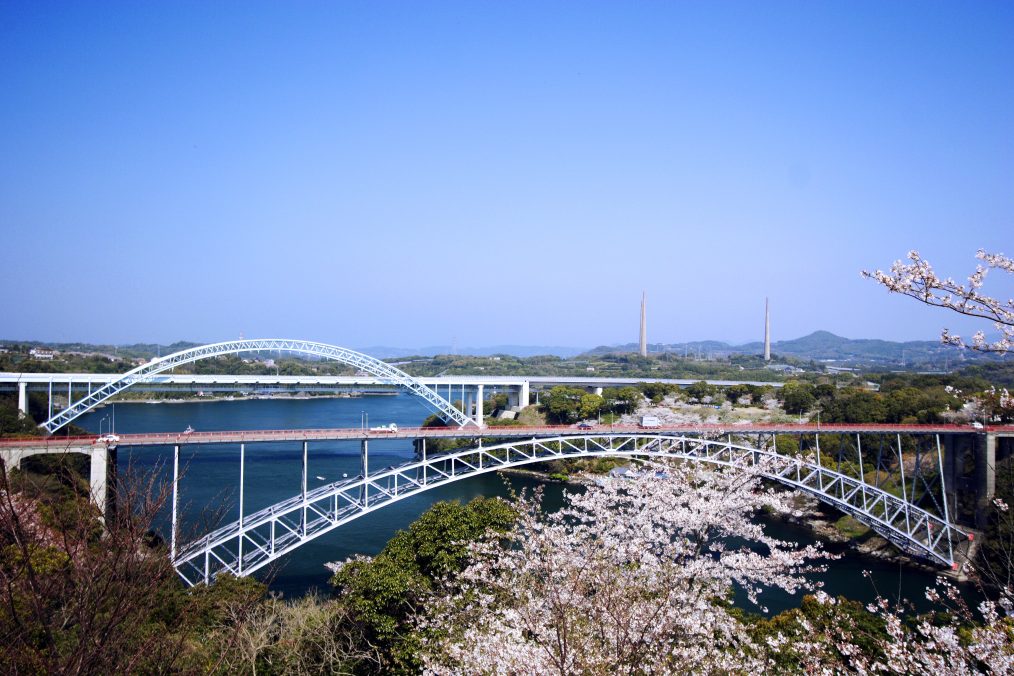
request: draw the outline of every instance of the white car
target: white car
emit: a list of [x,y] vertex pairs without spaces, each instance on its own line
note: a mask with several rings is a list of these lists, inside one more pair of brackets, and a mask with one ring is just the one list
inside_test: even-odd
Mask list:
[[99,444],[114,445],[120,441],[120,436],[113,434],[107,434],[99,436],[95,441],[94,444]]
[[376,427],[371,427],[370,430],[371,432],[398,433],[398,426],[394,423],[390,423],[389,425]]

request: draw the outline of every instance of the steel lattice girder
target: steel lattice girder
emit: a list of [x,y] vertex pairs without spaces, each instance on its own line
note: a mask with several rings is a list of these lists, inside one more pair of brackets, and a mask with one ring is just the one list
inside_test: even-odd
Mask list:
[[220,355],[258,351],[283,351],[321,357],[341,362],[358,368],[380,378],[387,379],[390,384],[402,386],[422,398],[447,419],[464,426],[474,423],[466,414],[453,407],[449,402],[408,374],[385,362],[361,353],[337,346],[309,341],[285,339],[253,339],[215,343],[185,350],[157,359],[126,373],[72,404],[40,425],[51,433],[131,386],[177,366]]
[[209,582],[219,570],[243,575],[253,573],[302,544],[370,512],[427,489],[481,473],[557,458],[600,457],[610,456],[682,459],[735,468],[756,468],[766,477],[814,496],[857,518],[909,553],[953,567],[953,546],[969,536],[943,519],[884,490],[803,459],[781,455],[771,450],[688,436],[622,434],[610,435],[588,435],[524,440],[452,452],[386,469],[365,479],[361,476],[325,485],[243,517],[243,523],[234,522],[212,532],[182,549],[173,564],[187,584]]

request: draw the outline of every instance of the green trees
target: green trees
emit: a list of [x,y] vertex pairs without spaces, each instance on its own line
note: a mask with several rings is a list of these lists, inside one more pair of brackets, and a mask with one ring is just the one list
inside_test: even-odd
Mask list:
[[542,408],[549,422],[555,424],[566,424],[576,421],[579,417],[581,406],[581,399],[586,394],[583,390],[561,386],[551,388],[549,392],[542,397],[541,402]]
[[606,406],[615,413],[628,414],[632,413],[637,410],[640,403],[644,398],[640,390],[632,386],[627,386],[620,388],[606,388],[603,392],[603,396]]
[[490,530],[504,532],[515,522],[516,514],[509,504],[497,498],[477,498],[466,505],[455,502],[437,502],[406,530],[400,531],[374,559],[359,558],[343,563],[331,580],[338,591],[340,602],[348,609],[350,618],[359,629],[364,640],[378,652],[381,669],[387,673],[418,673],[421,665],[418,660],[423,634],[412,629],[413,614],[423,598],[446,577],[461,571],[469,563],[468,544]]
[[[548,394],[543,395],[541,405],[548,422],[555,424],[568,424],[583,419],[594,418],[611,404],[615,405],[615,400],[607,400],[602,396],[586,392],[577,388],[559,386],[551,389]],[[640,399],[640,393],[635,390],[636,396]]]
[[921,389],[913,387],[903,387],[885,392],[876,392],[855,388],[825,391],[818,402],[823,420],[827,422],[870,423],[931,423],[940,421],[942,413],[958,401],[941,387]]
[[687,395],[693,400],[704,403],[712,401],[719,396],[720,392],[719,388],[702,380],[692,384],[686,388]]
[[887,414],[887,407],[882,396],[877,393],[859,390],[854,390],[843,396],[839,396],[834,399],[822,401],[822,419],[827,422],[876,423],[886,422]]
[[812,409],[817,400],[813,392],[813,387],[808,383],[797,381],[788,381],[779,392],[779,398],[785,411],[791,414],[798,414],[805,413]]

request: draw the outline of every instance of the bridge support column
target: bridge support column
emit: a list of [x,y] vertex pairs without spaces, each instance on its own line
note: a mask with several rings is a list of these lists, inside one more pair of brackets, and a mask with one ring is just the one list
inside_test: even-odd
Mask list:
[[305,538],[307,534],[307,497],[308,471],[308,442],[304,441],[302,447],[303,454],[302,459],[302,500],[303,504],[302,515],[302,527],[303,537]]
[[[238,550],[237,565],[240,576],[242,575],[243,567],[243,539],[244,497],[245,471],[245,444],[240,443],[240,467],[239,490],[239,513]],[[305,499],[305,470],[306,466],[304,461],[304,501]],[[305,519],[305,509],[304,511],[304,521]],[[305,525],[304,527],[304,536],[305,534]]]
[[27,416],[28,412],[27,382],[18,382],[18,405],[19,417],[23,417]]
[[976,527],[985,528],[988,524],[991,508],[991,502],[995,494],[996,434],[976,434],[975,474],[977,503],[976,518]]
[[508,392],[508,407],[514,409],[519,409],[524,408],[530,405],[530,388],[528,380],[521,384],[510,388]]
[[115,469],[117,453],[115,447],[98,446],[90,452],[90,466],[89,487],[91,498],[104,519],[110,517],[115,507],[114,495],[110,492],[110,488],[115,488]]
[[421,453],[423,476],[423,480],[422,482],[424,486],[427,484],[427,462],[426,439],[422,437],[421,442]]
[[[368,477],[368,440],[363,439],[361,443],[361,473],[365,481]],[[364,507],[368,507],[368,486],[364,483],[363,488],[362,486],[360,499]]]
[[175,562],[176,558],[178,527],[178,492],[179,470],[179,445],[174,445],[173,459],[172,507],[171,522],[171,561]]
[[478,427],[484,427],[483,417],[484,418],[483,406],[484,402],[484,386],[480,383],[477,388],[475,407],[475,414],[474,419]]
[[976,525],[979,508],[978,501],[977,473],[978,461],[977,435],[969,433],[957,433],[945,435],[943,473],[945,481],[949,512],[954,522],[972,526]]

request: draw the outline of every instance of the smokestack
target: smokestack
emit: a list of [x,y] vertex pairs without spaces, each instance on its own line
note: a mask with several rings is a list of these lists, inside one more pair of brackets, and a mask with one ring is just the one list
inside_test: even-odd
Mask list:
[[646,293],[642,292],[640,332],[639,352],[642,357],[647,357],[646,326]]
[[768,298],[765,298],[765,322],[764,345],[764,361],[770,361],[771,357],[770,326],[770,319]]

